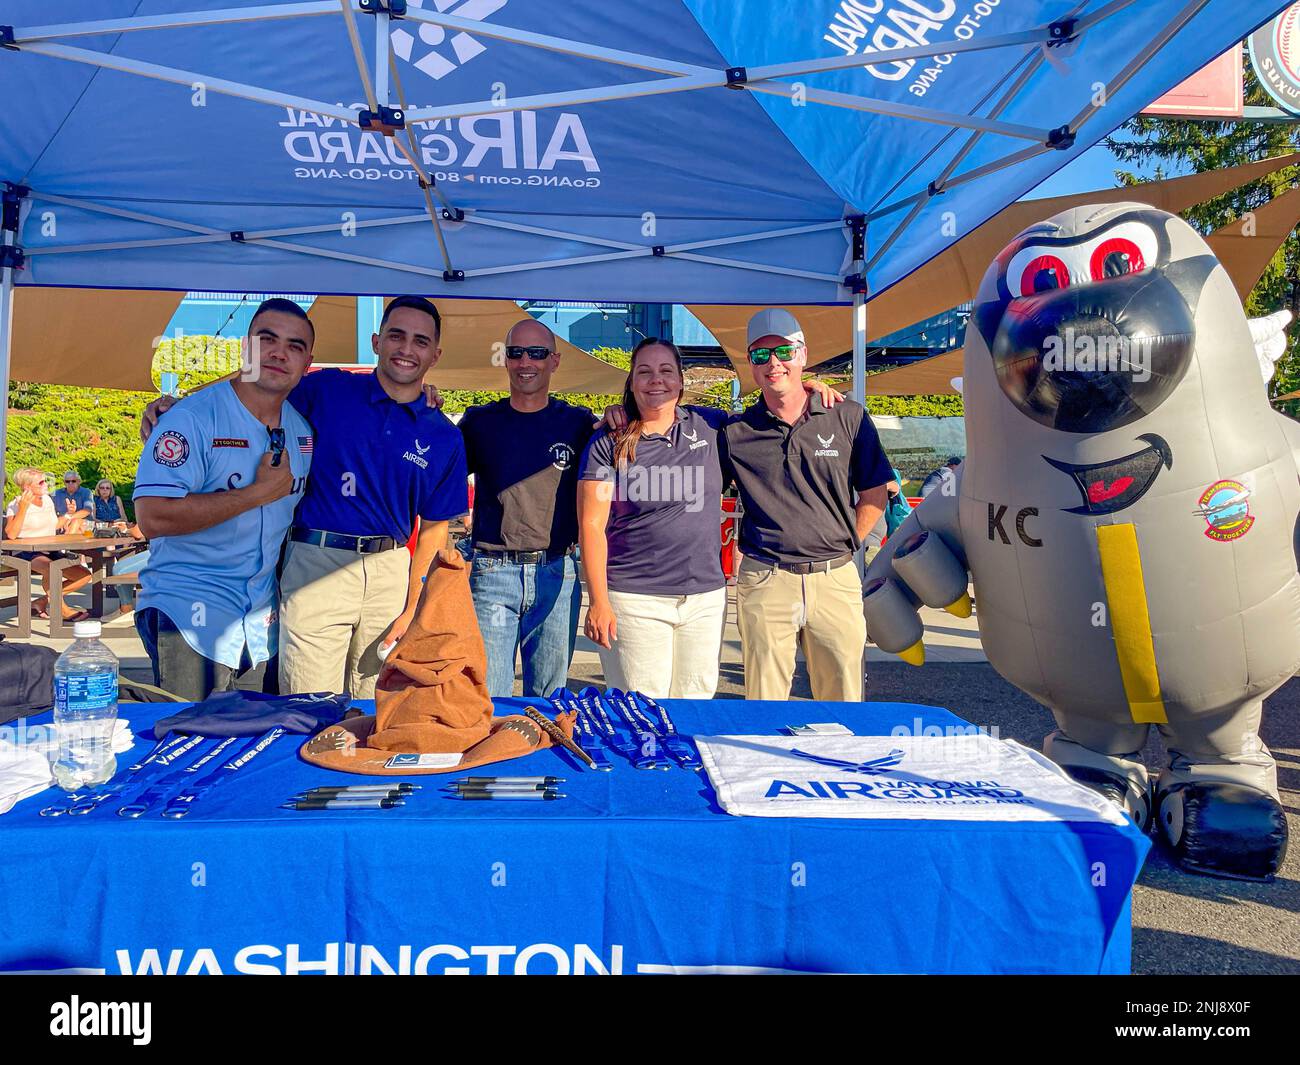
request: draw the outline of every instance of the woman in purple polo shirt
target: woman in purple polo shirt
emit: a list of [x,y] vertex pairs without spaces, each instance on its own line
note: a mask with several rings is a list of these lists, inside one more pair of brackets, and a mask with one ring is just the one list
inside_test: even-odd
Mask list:
[[633,351],[622,403],[628,424],[620,431],[599,430],[588,444],[582,460],[579,499],[580,546],[590,599],[585,632],[599,646],[607,686],[640,691],[652,697],[711,699],[717,688],[727,590],[719,556],[720,499],[723,485],[717,446],[717,432],[728,416],[722,411],[678,405],[683,389],[681,354],[674,344],[653,338],[641,341]]

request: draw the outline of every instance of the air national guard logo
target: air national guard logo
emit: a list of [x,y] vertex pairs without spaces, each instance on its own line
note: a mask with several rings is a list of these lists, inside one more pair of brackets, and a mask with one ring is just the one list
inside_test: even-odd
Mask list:
[[1221,479],[1208,486],[1198,499],[1197,512],[1206,522],[1205,536],[1219,542],[1229,542],[1243,537],[1253,525],[1256,519],[1249,511],[1250,489],[1240,481],[1229,479]]
[[188,459],[190,448],[186,437],[178,431],[168,430],[163,433],[154,444],[153,457],[156,462],[164,467],[175,468],[181,466]]

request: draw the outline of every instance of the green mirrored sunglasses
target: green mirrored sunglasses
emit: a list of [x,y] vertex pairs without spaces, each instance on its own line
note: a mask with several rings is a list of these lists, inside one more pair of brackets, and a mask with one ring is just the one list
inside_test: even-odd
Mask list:
[[749,361],[754,365],[766,365],[774,354],[780,362],[790,362],[799,348],[798,343],[768,348],[755,348],[748,352]]

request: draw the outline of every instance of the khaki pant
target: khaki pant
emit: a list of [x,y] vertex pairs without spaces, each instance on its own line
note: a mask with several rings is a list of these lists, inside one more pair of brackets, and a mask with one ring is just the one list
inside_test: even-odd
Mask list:
[[852,561],[826,572],[799,576],[746,558],[742,561],[737,578],[738,613],[744,663],[746,699],[788,700],[795,668],[796,644],[802,645],[814,700],[860,701],[863,694],[863,657],[866,635],[861,582],[856,565]]
[[281,608],[279,654],[279,678],[281,693],[346,692],[356,699],[372,699],[381,663],[378,654],[379,642],[406,605],[411,555],[403,549],[364,554],[290,541],[281,578]]

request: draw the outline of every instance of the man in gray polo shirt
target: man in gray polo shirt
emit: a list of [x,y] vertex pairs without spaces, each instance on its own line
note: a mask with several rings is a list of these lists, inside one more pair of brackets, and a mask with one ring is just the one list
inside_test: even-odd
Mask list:
[[892,472],[871,420],[862,406],[849,400],[828,409],[800,383],[808,354],[798,320],[782,309],[767,309],[752,316],[748,329],[748,356],[761,399],[740,416],[731,420],[720,435],[724,480],[735,480],[745,508],[738,540],[744,556],[736,581],[747,699],[788,700],[795,664],[796,645],[802,645],[814,699],[854,701],[863,698],[862,658],[866,639],[861,583],[853,554],[883,513]]

